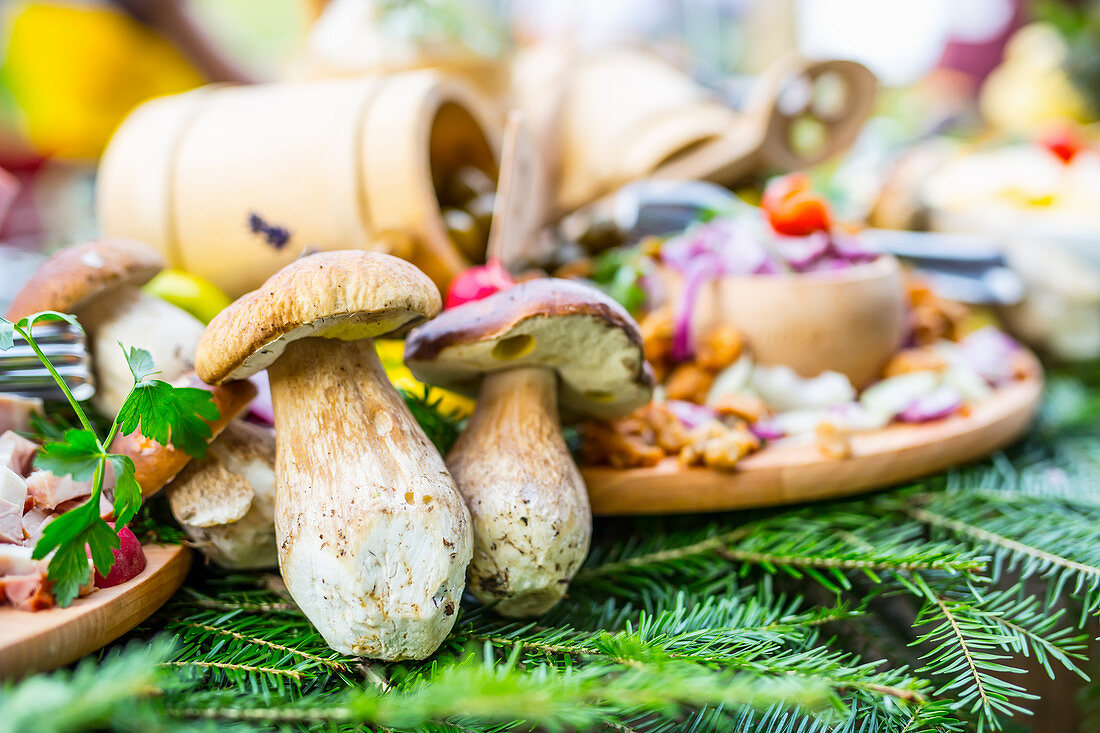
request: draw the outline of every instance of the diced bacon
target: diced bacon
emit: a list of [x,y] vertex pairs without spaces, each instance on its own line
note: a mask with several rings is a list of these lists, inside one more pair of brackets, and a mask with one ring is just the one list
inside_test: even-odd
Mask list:
[[75,481],[69,476],[58,476],[48,471],[39,470],[34,472],[27,478],[26,482],[29,495],[34,498],[37,505],[49,509],[59,508],[63,503],[75,499],[90,496],[92,489],[91,483],[87,481]]
[[24,539],[22,507],[22,503],[17,505],[0,499],[0,542],[22,544]]
[[36,573],[25,575],[12,575],[0,577],[0,583],[9,603],[18,610],[29,611],[39,611],[53,607],[54,601],[45,572],[40,571]]
[[24,431],[30,428],[30,417],[32,413],[41,412],[43,404],[40,399],[23,397],[16,394],[0,393],[0,433],[5,433],[13,430]]
[[24,514],[22,518],[22,527],[25,538],[24,544],[33,547],[42,537],[45,527],[56,518],[57,515],[36,507]]
[[7,467],[0,466],[0,500],[20,507],[20,515],[22,512],[22,508],[26,501],[28,493],[26,482],[19,474]]
[[38,448],[37,444],[10,430],[0,435],[0,466],[5,466],[21,476],[27,476],[31,472],[34,455]]

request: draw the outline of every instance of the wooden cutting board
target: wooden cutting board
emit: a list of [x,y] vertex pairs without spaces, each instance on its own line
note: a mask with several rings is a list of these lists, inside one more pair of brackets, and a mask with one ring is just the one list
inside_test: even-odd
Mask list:
[[852,456],[846,459],[828,459],[813,445],[768,447],[742,460],[734,472],[682,467],[675,458],[668,458],[654,467],[630,469],[583,467],[594,515],[631,515],[710,512],[776,506],[848,496],[905,482],[983,457],[1018,440],[1027,430],[1039,406],[1043,383],[1042,370],[1034,356],[1027,356],[1027,377],[1000,387],[989,399],[973,407],[969,414],[922,424],[897,424],[851,437]]
[[191,564],[191,550],[181,545],[145,545],[147,567],[138,577],[118,586],[99,590],[63,609],[58,608],[37,612],[18,611],[6,606],[0,608],[0,680],[20,678],[32,673],[46,671],[68,664],[116,639],[150,616],[181,586]]

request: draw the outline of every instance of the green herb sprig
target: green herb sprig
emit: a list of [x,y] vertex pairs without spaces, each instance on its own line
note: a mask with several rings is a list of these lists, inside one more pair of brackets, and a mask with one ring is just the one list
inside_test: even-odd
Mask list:
[[[120,548],[119,530],[132,519],[141,505],[142,495],[131,457],[107,452],[116,435],[136,432],[164,446],[170,444],[193,457],[202,458],[212,434],[207,422],[217,420],[220,414],[209,393],[199,388],[179,388],[151,377],[157,372],[148,350],[122,347],[135,383],[104,438],[100,439],[85,411],[33,338],[32,329],[39,322],[64,321],[81,328],[74,316],[46,310],[13,323],[0,317],[0,351],[11,349],[16,333],[26,341],[61,389],[82,426],[64,431],[60,439],[44,442],[35,459],[35,466],[60,476],[68,475],[77,481],[92,481],[93,489],[88,501],[49,522],[33,552],[34,559],[42,559],[54,553],[48,565],[48,576],[59,606],[67,607],[91,578],[88,553],[98,573],[108,574],[115,561],[113,550]],[[108,465],[113,472],[115,482],[113,502],[114,528],[100,517],[100,501]]]

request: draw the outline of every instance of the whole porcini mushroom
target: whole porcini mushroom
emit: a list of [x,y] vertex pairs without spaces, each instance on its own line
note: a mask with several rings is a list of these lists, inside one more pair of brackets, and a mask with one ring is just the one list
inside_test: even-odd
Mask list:
[[454,308],[410,333],[406,343],[405,361],[418,380],[478,397],[476,409],[447,459],[448,466],[472,513],[475,549],[467,580],[474,595],[508,617],[543,614],[563,597],[572,578],[588,553],[592,522],[586,487],[562,436],[559,415],[609,418],[629,412],[650,400],[654,378],[644,358],[638,325],[620,305],[592,287],[561,279],[539,279]]
[[295,261],[227,308],[210,323],[199,344],[195,360],[199,375],[213,384],[242,379],[267,367],[271,385],[276,427],[276,534],[282,575],[293,598],[333,649],[345,653],[388,660],[425,658],[436,649],[454,624],[472,544],[469,514],[443,462],[387,378],[370,339],[403,332],[441,310],[440,296],[434,284],[412,264],[386,254],[358,251],[318,253]]
[[13,300],[7,317],[12,320],[49,310],[74,314],[88,335],[90,349],[95,359],[96,392],[92,401],[99,410],[112,416],[118,413],[132,386],[132,377],[119,343],[143,348],[149,351],[160,373],[158,377],[169,382],[192,370],[194,350],[203,332],[203,324],[186,312],[162,299],[143,292],[140,287],[167,265],[160,254],[149,246],[125,239],[100,239],[61,249],[44,262]]

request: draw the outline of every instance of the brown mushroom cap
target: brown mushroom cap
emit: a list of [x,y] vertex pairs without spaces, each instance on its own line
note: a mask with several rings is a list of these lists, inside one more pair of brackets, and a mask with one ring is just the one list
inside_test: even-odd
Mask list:
[[406,341],[405,362],[419,380],[472,396],[476,394],[483,374],[519,367],[543,367],[553,369],[560,378],[559,403],[566,414],[611,417],[631,411],[650,399],[654,383],[652,372],[644,358],[641,336],[636,322],[623,307],[597,289],[572,281],[552,278],[527,281],[478,301],[473,301],[447,311],[412,332]]
[[216,316],[207,327],[196,351],[196,371],[207,383],[215,384],[246,378],[275,362],[290,341],[311,337],[352,340],[402,334],[420,322],[437,314],[441,308],[440,293],[432,281],[411,263],[383,253],[346,250],[320,253],[297,260],[270,277],[259,289],[246,294]]
[[109,290],[123,284],[143,285],[166,266],[161,254],[151,247],[135,241],[113,238],[89,241],[60,250],[44,262],[16,296],[8,311],[8,320],[16,320],[37,312],[49,310],[71,313],[79,309],[82,305]]

